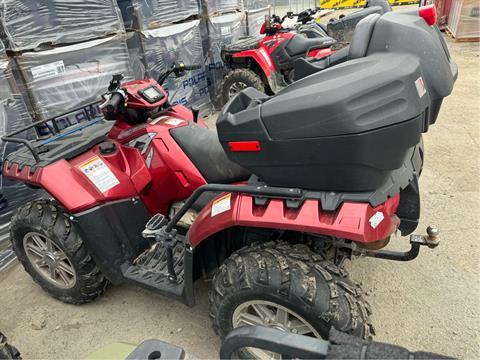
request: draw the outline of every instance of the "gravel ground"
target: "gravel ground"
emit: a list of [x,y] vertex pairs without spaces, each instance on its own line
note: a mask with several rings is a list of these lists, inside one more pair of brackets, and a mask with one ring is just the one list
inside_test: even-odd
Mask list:
[[[404,345],[414,350],[429,350],[463,358],[479,358],[479,302],[480,298],[479,273],[479,151],[480,78],[478,44],[456,43],[450,42],[451,51],[460,68],[460,74],[453,95],[446,99],[438,122],[425,137],[426,161],[421,181],[422,197],[422,222],[418,230],[422,231],[430,223],[436,223],[441,229],[442,243],[436,250],[424,249],[416,260],[408,263],[399,263],[370,259],[358,259],[348,265],[353,278],[362,282],[373,308],[378,340]],[[103,296],[93,303],[81,306],[66,305],[51,298],[33,283],[19,265],[0,275],[0,328],[22,352],[25,358],[82,358],[95,349],[112,342],[121,341],[137,343],[147,338],[158,338],[184,347],[192,358],[216,358],[220,343],[211,328],[207,313],[207,292],[209,284],[200,282],[196,284],[198,306],[191,308],[132,286],[113,287]],[[407,248],[407,239],[399,238],[391,242],[391,248]]]

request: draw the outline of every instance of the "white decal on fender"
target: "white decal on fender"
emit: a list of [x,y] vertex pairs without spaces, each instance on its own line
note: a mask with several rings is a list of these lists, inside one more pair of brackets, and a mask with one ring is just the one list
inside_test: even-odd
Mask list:
[[119,181],[113,173],[103,161],[97,156],[96,156],[81,164],[79,167],[83,174],[87,176],[90,181],[97,187],[100,192],[104,193],[114,187],[120,183]]
[[381,212],[376,212],[369,220],[370,224],[373,229],[376,229],[379,224],[384,220],[384,214]]
[[177,126],[184,123],[184,121],[180,119],[179,119],[172,118],[167,120],[163,123],[173,126]]
[[231,209],[231,194],[229,193],[219,198],[214,201],[211,210],[211,215],[212,217],[227,211]]
[[153,158],[153,148],[151,148],[149,152],[145,161],[148,168],[150,168],[151,167],[151,163]]
[[417,92],[420,98],[421,98],[425,95],[426,91],[425,85],[422,77],[419,77],[415,82],[415,87],[416,85]]

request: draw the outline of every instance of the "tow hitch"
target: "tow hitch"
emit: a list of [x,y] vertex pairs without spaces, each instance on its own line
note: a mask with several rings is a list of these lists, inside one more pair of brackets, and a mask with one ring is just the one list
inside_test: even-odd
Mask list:
[[420,246],[427,246],[432,249],[438,246],[440,241],[439,236],[439,229],[435,226],[431,225],[426,228],[427,235],[422,235],[414,234],[410,235],[410,241],[411,249],[405,252],[391,251],[385,250],[367,251],[363,254],[366,256],[373,257],[383,259],[401,261],[409,261],[415,259],[418,255],[420,250]]

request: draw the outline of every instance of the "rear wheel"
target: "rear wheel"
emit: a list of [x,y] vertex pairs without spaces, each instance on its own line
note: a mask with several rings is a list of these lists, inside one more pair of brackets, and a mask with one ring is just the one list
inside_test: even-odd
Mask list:
[[265,91],[265,87],[260,76],[250,69],[245,68],[243,69],[236,69],[227,74],[223,80],[220,87],[221,90],[220,95],[220,100],[221,106],[225,105],[229,100],[241,91],[248,87],[252,87],[258,90],[263,92]]
[[108,280],[104,277],[88,252],[78,231],[69,218],[69,214],[63,209],[53,202],[48,200],[38,200],[29,203],[18,209],[11,222],[11,230],[10,237],[16,254],[19,260],[36,283],[52,296],[66,303],[79,304],[91,301],[104,292],[108,284]]
[[[361,290],[358,285],[349,280],[345,271],[311,251],[305,245],[292,245],[285,242],[269,242],[246,247],[234,253],[219,269],[214,278],[209,296],[210,314],[215,330],[224,338],[234,327],[256,325],[270,327],[298,334],[327,339],[331,327],[364,338],[369,338],[375,333],[369,317],[371,313],[369,305],[362,297]],[[275,355],[256,349],[248,349],[241,352],[240,357],[270,358]]]

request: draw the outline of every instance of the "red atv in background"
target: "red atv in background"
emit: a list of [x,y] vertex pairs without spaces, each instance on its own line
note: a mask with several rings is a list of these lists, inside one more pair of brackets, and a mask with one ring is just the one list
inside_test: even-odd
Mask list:
[[[289,12],[281,18],[275,15],[266,19],[260,31],[264,37],[260,39],[256,37],[246,37],[222,49],[222,59],[230,71],[225,77],[220,87],[220,96],[219,103],[224,104],[232,97],[248,86],[271,95],[276,93],[298,78],[295,74],[296,62],[305,60],[312,62],[327,60],[329,67],[348,60],[349,49],[344,47],[348,44],[358,22],[362,19],[372,14],[382,14],[392,10],[387,0],[369,0],[364,8],[337,20],[332,20],[327,26],[316,21],[315,16],[322,8],[307,9],[297,14]],[[290,27],[283,25],[287,19],[295,21]]]
[[[11,223],[11,241],[20,262],[35,281],[54,298],[77,305],[92,300],[104,292],[108,284],[132,283],[194,306],[194,280],[213,277],[209,297],[209,313],[216,331],[223,337],[234,328],[253,324],[326,339],[331,327],[366,339],[373,334],[369,307],[358,284],[350,280],[342,266],[344,260],[356,255],[403,261],[415,259],[421,245],[437,246],[438,229],[430,228],[427,236],[411,235],[409,252],[381,251],[398,229],[405,236],[415,231],[420,213],[418,182],[424,157],[421,137],[436,120],[443,98],[451,93],[458,71],[437,28],[431,25],[431,10],[410,11],[367,17],[358,24],[347,61],[302,79],[271,97],[249,87],[230,101],[217,120],[217,133],[209,129],[197,118],[198,113],[179,105],[171,106],[161,85],[166,76],[192,68],[180,64],[165,73],[158,82],[148,79],[121,83],[122,76],[113,77],[102,106],[106,120],[64,130],[46,140],[30,141],[14,136],[46,121],[37,122],[1,139],[26,145],[4,159],[3,176],[43,189],[52,197],[27,203],[15,213]],[[270,356],[245,349],[240,356]],[[388,50],[381,44],[388,40]]]
[[335,52],[330,48],[336,43],[334,39],[325,35],[314,38],[308,38],[299,32],[283,28],[282,23],[291,14],[289,13],[282,18],[278,16],[266,17],[265,21],[260,30],[262,38],[252,36],[241,39],[235,43],[222,48],[221,56],[223,61],[231,70],[225,77],[220,86],[220,103],[224,104],[231,98],[247,87],[252,87],[260,91],[274,94],[292,82],[294,63],[298,58],[314,58],[319,59],[327,56]]

